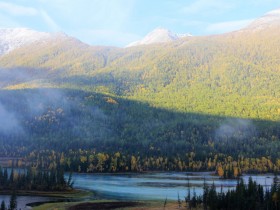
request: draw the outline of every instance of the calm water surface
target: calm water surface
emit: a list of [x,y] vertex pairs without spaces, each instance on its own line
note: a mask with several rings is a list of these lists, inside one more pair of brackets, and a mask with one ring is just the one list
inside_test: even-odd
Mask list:
[[[137,174],[73,174],[74,187],[94,191],[99,197],[111,199],[137,200],[158,199],[165,199],[166,197],[170,200],[177,200],[179,195],[182,200],[187,192],[189,182],[192,194],[194,192],[198,195],[202,195],[204,180],[209,187],[214,183],[219,191],[221,189],[224,191],[235,187],[238,181],[234,180],[222,180],[208,172],[190,173],[177,173],[159,173]],[[269,187],[273,181],[273,175],[251,175],[253,179],[257,181],[260,184]],[[246,184],[248,182],[249,176],[245,175],[243,178]]]

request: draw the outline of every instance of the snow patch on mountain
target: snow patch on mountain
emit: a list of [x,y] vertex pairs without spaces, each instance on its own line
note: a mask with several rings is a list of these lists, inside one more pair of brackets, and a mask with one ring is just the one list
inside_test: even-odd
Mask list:
[[250,29],[257,30],[261,30],[269,27],[280,26],[280,8],[275,10],[274,10],[267,13],[263,16],[257,19],[250,24],[247,28]]
[[181,38],[192,36],[191,34],[176,34],[167,29],[163,28],[156,28],[151,32],[147,34],[144,38],[138,41],[130,43],[130,44],[125,47],[129,47],[141,45],[146,45],[158,43],[162,43],[169,42],[177,40]]
[[27,28],[0,28],[0,55],[6,54],[12,51],[13,50],[25,45],[30,44],[34,42],[50,38],[52,34],[48,33],[35,31]]

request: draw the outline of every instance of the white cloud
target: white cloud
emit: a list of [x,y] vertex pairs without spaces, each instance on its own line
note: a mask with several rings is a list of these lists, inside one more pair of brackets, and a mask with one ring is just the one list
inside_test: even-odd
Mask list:
[[86,24],[90,25],[97,24],[103,25],[106,24],[119,25],[128,20],[133,8],[134,4],[134,0],[107,0],[103,1],[99,0],[81,0],[77,1],[61,0],[39,0],[44,8],[48,8],[48,9],[53,11],[60,16],[60,19],[67,19],[71,23],[79,24],[81,25]]
[[0,2],[0,10],[1,10],[10,14],[10,15],[17,16],[36,16],[38,14],[38,10],[35,9],[35,8],[23,6],[18,5],[10,3],[4,2]]
[[234,5],[228,1],[220,0],[198,0],[196,1],[195,1],[191,4],[183,8],[182,11],[187,14],[201,14],[218,13],[222,13],[229,9],[230,9],[234,7]]
[[0,2],[0,12],[1,10],[0,17],[0,27],[23,27],[23,25],[18,23],[20,23],[18,16],[26,16],[34,18],[33,17],[33,16],[37,18],[37,17],[43,21],[51,31],[58,31],[61,29],[58,25],[48,13],[44,10],[39,10],[35,8],[31,7],[28,7],[20,5],[9,3],[4,2]]
[[40,14],[44,21],[52,31],[60,31],[61,28],[59,26],[49,15],[46,11],[42,10],[40,10]]
[[232,31],[241,29],[245,27],[254,20],[252,19],[247,19],[249,20],[230,21],[226,22],[214,23],[207,26],[206,31],[209,33],[223,33]]

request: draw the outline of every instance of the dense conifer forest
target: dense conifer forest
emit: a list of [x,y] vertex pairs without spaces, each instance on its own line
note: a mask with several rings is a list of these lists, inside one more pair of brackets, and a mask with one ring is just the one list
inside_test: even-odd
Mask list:
[[54,170],[38,170],[33,167],[26,167],[25,169],[21,169],[17,168],[17,169],[12,168],[9,170],[6,168],[2,169],[0,165],[0,190],[1,194],[4,193],[11,194],[9,204],[2,201],[0,208],[2,210],[17,210],[17,194],[20,193],[32,192],[35,194],[41,192],[62,192],[60,193],[70,192],[73,188],[72,174],[70,173],[68,180],[65,180],[63,168],[58,167]]
[[65,89],[32,89],[28,90],[2,90],[0,104],[6,115],[5,119],[2,119],[4,128],[1,133],[1,148],[0,152],[2,157],[18,157],[17,166],[28,165],[42,169],[56,169],[59,164],[68,171],[87,172],[166,171],[187,171],[216,170],[220,176],[229,177],[235,177],[244,172],[278,172],[280,167],[279,140],[279,122],[260,120],[233,118],[209,115],[176,112],[161,108],[156,108],[147,103],[125,99],[117,97],[89,92]]
[[62,168],[58,168],[55,170],[44,171],[29,167],[27,169],[19,171],[12,168],[9,172],[7,168],[2,169],[0,166],[0,191],[9,191],[13,190],[15,191],[19,190],[34,191],[66,191],[72,189],[73,183],[69,175],[69,180],[65,180],[64,174],[64,170]]
[[[272,210],[276,210],[280,209],[279,203],[280,189],[279,180],[275,176],[273,185],[269,188],[265,188],[253,181],[251,177],[246,185],[242,179],[239,180],[235,189],[224,192],[222,188],[220,190],[216,188],[214,184],[210,187],[205,185],[204,187],[203,196],[190,195],[190,190],[188,190],[187,196],[184,198],[187,204],[187,208],[191,210],[200,207],[205,210],[265,210],[267,209]],[[179,199],[178,204],[180,205],[181,201]]]

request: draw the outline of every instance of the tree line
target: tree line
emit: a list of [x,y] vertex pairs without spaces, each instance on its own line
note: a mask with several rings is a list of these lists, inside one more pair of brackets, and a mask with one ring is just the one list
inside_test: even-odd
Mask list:
[[237,178],[244,173],[276,173],[280,171],[280,159],[273,160],[271,157],[251,158],[240,156],[236,159],[232,157],[221,154],[206,158],[202,161],[198,155],[198,158],[195,152],[186,153],[183,157],[178,155],[174,157],[172,156],[156,155],[144,156],[140,154],[130,154],[126,152],[105,153],[94,150],[85,150],[79,149],[77,150],[70,150],[66,152],[57,152],[53,150],[37,150],[32,152],[26,156],[24,161],[20,160],[14,162],[13,164],[18,167],[31,166],[38,169],[58,170],[57,168],[63,167],[65,171],[73,172],[88,173],[102,172],[107,173],[130,172],[159,171],[215,171],[221,178]]
[[23,171],[19,171],[12,168],[9,172],[7,168],[2,169],[0,166],[0,191],[24,190],[32,191],[36,190],[37,191],[67,191],[72,189],[73,183],[70,175],[68,180],[65,180],[63,168],[58,168],[55,170],[36,170],[29,167],[27,169],[23,169]]
[[[269,210],[280,210],[280,186],[279,179],[275,175],[274,181],[271,187],[266,187],[264,190],[264,187],[254,181],[250,177],[247,185],[244,183],[243,179],[239,179],[235,189],[229,190],[226,192],[223,191],[222,186],[219,192],[216,188],[214,184],[210,187],[204,184],[203,196],[196,196],[195,192],[191,197],[189,187],[187,195],[185,199],[188,209],[194,209],[197,207],[203,208],[205,210]],[[180,200],[178,198],[178,205],[181,205]]]

